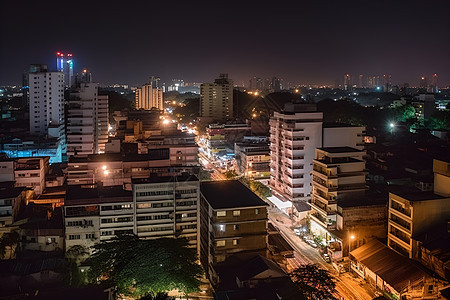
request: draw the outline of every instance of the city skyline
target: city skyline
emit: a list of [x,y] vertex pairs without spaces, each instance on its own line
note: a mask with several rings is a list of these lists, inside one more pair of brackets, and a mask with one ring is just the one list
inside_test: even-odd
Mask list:
[[[213,8],[201,3],[143,4],[132,2],[123,7],[107,6],[104,1],[71,7],[52,1],[29,3],[26,11],[11,1],[6,2],[4,11],[10,11],[1,20],[1,32],[5,46],[0,51],[0,84],[20,84],[23,72],[33,63],[45,63],[52,69],[56,68],[54,60],[57,51],[69,51],[75,55],[75,74],[85,67],[93,71],[95,81],[106,84],[121,83],[133,85],[143,84],[153,75],[159,76],[164,83],[174,78],[182,78],[189,82],[210,82],[220,73],[228,73],[237,85],[246,84],[251,77],[269,78],[275,76],[293,84],[323,84],[334,85],[336,80],[342,81],[345,73],[356,77],[360,74],[367,76],[390,74],[394,85],[406,82],[418,86],[420,77],[437,73],[441,87],[450,86],[450,75],[448,71],[450,46],[450,22],[445,14],[450,8],[448,1],[432,1],[397,2],[379,1],[367,5],[354,1],[344,4],[329,1],[325,3],[299,3],[279,2],[275,5],[267,6],[252,2],[243,4],[232,1],[221,7]],[[36,20],[35,15],[43,16]]]

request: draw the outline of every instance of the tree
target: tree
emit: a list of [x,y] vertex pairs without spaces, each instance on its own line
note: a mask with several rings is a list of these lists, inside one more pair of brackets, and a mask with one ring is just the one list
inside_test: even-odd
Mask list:
[[20,237],[19,233],[15,231],[11,231],[13,232],[7,232],[3,234],[0,238],[0,257],[4,259],[6,259],[5,255],[6,255],[7,250],[9,250],[9,255],[8,259],[12,259],[15,255],[15,254]]
[[306,296],[310,299],[335,299],[334,294],[336,285],[333,279],[328,271],[323,269],[319,269],[316,265],[302,265],[289,273],[292,280],[295,283],[304,291]]
[[237,172],[234,170],[226,170],[228,171],[224,172],[224,175],[226,179],[232,179],[236,177],[237,176],[238,176]]
[[66,257],[68,262],[66,276],[65,281],[68,285],[75,286],[79,286],[85,283],[87,279],[84,274],[80,271],[79,266],[80,263],[85,260],[89,252],[84,246],[80,245],[76,245],[69,248],[66,253]]
[[137,297],[148,295],[154,297],[159,293],[176,289],[186,294],[198,290],[202,269],[197,263],[196,250],[188,247],[188,241],[182,238],[177,239],[165,238],[149,240],[142,240],[133,235],[120,235],[108,241],[104,241],[94,246],[94,253],[88,261],[91,267],[89,274],[91,282],[100,282],[106,285],[115,287],[118,294],[130,295]]
[[259,196],[261,198],[265,200],[272,195],[270,188],[260,182],[244,177],[239,178],[239,180],[245,185],[253,192]]

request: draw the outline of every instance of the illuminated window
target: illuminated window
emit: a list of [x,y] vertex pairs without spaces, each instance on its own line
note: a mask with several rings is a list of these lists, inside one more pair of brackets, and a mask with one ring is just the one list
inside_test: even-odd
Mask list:
[[218,227],[218,231],[223,232],[225,232],[226,228],[226,225],[224,224],[219,224]]
[[233,245],[238,245],[239,241],[237,239],[233,239]]
[[217,211],[217,217],[225,217],[226,215],[226,211]]
[[218,247],[222,247],[225,246],[225,240],[219,240],[216,242],[216,246]]
[[240,216],[240,211],[239,210],[235,210],[234,212],[233,210],[233,216]]

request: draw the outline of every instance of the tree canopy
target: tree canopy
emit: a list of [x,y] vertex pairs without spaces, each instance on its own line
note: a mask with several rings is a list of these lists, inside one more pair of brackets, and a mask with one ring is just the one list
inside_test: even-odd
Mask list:
[[101,282],[108,286],[114,286],[118,294],[129,295],[136,297],[147,295],[154,297],[160,293],[176,289],[186,294],[198,290],[200,282],[199,277],[202,273],[202,268],[197,263],[196,249],[188,248],[188,241],[184,239],[176,239],[166,238],[147,240],[143,240],[133,235],[120,235],[111,240],[101,242],[94,246],[94,253],[88,261],[91,266],[89,277],[92,282]]
[[293,282],[297,284],[299,288],[305,291],[306,296],[310,299],[335,299],[334,294],[336,285],[332,277],[328,271],[323,269],[318,268],[316,265],[303,265],[292,271],[289,274]]

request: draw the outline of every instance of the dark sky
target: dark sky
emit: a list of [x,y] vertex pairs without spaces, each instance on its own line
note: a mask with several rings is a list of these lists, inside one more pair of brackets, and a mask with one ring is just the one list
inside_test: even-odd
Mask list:
[[68,51],[74,54],[76,72],[85,66],[92,71],[95,81],[107,84],[116,83],[143,84],[151,74],[159,76],[166,82],[173,78],[181,78],[187,81],[210,82],[221,73],[226,73],[239,84],[253,76],[266,77],[278,76],[289,82],[311,84],[334,83],[335,79],[343,80],[344,73],[371,75],[391,74],[393,83],[409,82],[417,85],[419,76],[438,73],[440,86],[450,86],[450,0],[406,1],[402,0],[340,1],[336,0],[282,1],[148,1],[35,1],[3,0],[1,5],[0,24],[0,85],[21,83],[21,73],[32,63],[45,63],[55,69],[55,52]]

